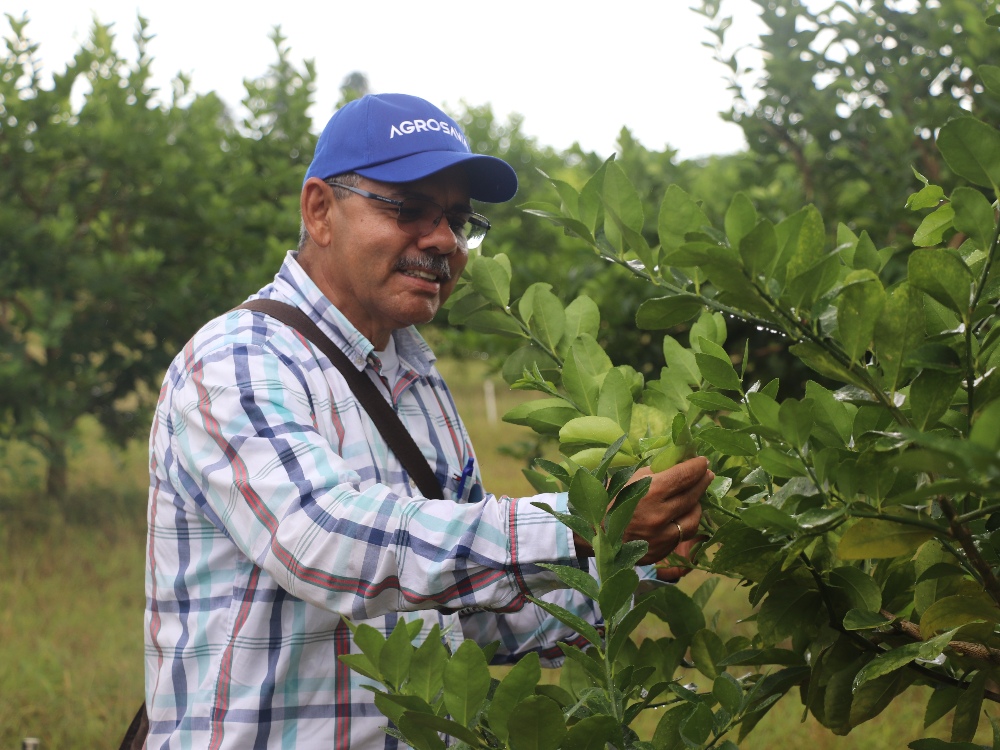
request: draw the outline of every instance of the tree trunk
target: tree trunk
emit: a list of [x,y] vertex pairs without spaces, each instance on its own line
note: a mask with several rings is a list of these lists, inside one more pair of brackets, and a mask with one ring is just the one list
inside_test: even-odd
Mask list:
[[68,488],[67,484],[68,470],[66,441],[49,435],[48,463],[46,479],[46,492],[49,499],[56,501],[61,507],[67,496]]

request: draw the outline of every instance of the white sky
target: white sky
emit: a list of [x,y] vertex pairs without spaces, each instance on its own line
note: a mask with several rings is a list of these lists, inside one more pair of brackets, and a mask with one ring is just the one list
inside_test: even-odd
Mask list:
[[[28,13],[27,37],[39,44],[44,73],[61,72],[89,35],[94,18],[114,25],[118,52],[134,60],[133,36],[138,13],[149,19],[155,85],[165,92],[178,71],[190,74],[195,92],[214,90],[232,107],[237,107],[244,92],[242,80],[260,76],[277,57],[268,34],[279,24],[295,64],[312,57],[318,70],[313,125],[320,130],[339,96],[340,83],[352,70],[366,73],[373,91],[413,93],[446,108],[490,103],[501,121],[514,111],[524,116],[523,130],[543,144],[562,149],[577,141],[587,150],[610,156],[621,127],[626,125],[648,149],[677,148],[681,158],[737,152],[745,145],[740,129],[718,117],[731,101],[724,79],[727,69],[712,60],[701,16],[688,9],[693,0],[501,0],[492,3],[397,0],[244,1],[199,0],[5,0],[3,12],[18,18]],[[725,0],[736,21],[728,34],[737,45],[753,41],[761,26],[748,0]],[[11,34],[5,18],[0,17],[0,36]]]

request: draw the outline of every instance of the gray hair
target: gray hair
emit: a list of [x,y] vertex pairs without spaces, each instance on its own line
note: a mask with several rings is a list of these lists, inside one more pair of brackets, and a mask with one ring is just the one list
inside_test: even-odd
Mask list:
[[[361,176],[353,172],[350,172],[332,176],[326,180],[334,180],[345,185],[352,187],[356,187],[361,180]],[[306,229],[304,221],[301,221],[298,245],[298,251],[304,250],[310,237]],[[344,200],[351,197],[352,193],[339,187],[333,186],[334,195],[337,200]]]

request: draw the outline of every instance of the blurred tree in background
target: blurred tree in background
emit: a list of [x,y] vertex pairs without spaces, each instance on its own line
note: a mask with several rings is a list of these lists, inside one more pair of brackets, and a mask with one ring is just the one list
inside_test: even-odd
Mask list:
[[795,210],[803,201],[814,203],[827,218],[848,221],[856,233],[863,231],[888,239],[898,248],[907,248],[921,217],[907,208],[907,198],[918,186],[911,169],[915,169],[933,182],[953,179],[934,144],[937,130],[952,117],[970,114],[995,125],[1000,115],[995,99],[988,96],[973,70],[997,58],[996,32],[981,21],[995,11],[996,3],[985,0],[916,0],[904,3],[893,0],[874,0],[822,3],[799,0],[752,0],[767,30],[761,36],[762,68],[747,64],[744,50],[731,50],[724,40],[732,23],[719,0],[702,0],[699,8],[715,38],[715,58],[728,68],[734,106],[724,116],[742,127],[750,150],[760,163],[764,186],[794,180],[795,191],[750,189],[751,197],[766,209]]
[[[262,79],[247,82],[247,118],[238,129],[216,95],[192,96],[183,77],[176,80],[171,100],[158,104],[149,85],[148,30],[140,18],[136,38],[137,58],[133,63],[117,53],[111,27],[95,24],[89,41],[46,89],[35,56],[37,48],[25,35],[26,21],[10,20],[12,33],[0,63],[0,330],[0,435],[20,438],[38,447],[48,460],[47,494],[62,499],[66,492],[66,446],[79,416],[93,413],[113,439],[123,440],[145,431],[145,410],[171,357],[205,319],[238,303],[272,272],[280,252],[296,234],[297,189],[314,144],[306,111],[314,74],[309,64],[299,72],[290,63],[276,31],[279,59]],[[86,83],[83,104],[75,107],[71,95],[78,82]]]
[[[147,23],[139,18],[134,61],[117,53],[111,28],[95,22],[91,38],[47,88],[25,20],[9,18],[10,30],[0,64],[0,436],[31,441],[49,460],[48,493],[65,496],[65,449],[79,415],[94,414],[114,440],[143,435],[149,407],[169,359],[203,321],[243,300],[271,277],[298,235],[298,194],[319,125],[309,115],[317,80],[312,61],[296,64],[279,28],[272,33],[277,59],[260,77],[249,79],[238,116],[213,94],[195,95],[180,75],[167,98],[151,88]],[[971,70],[996,54],[995,44],[979,20],[991,4],[983,0],[839,2],[821,10],[797,0],[754,0],[768,31],[761,39],[762,62],[751,70],[725,42],[729,25],[717,0],[699,0],[698,8],[715,38],[715,57],[730,70],[734,104],[725,115],[743,128],[750,148],[742,153],[682,161],[674,150],[650,151],[623,127],[615,158],[636,186],[642,205],[644,238],[656,245],[659,207],[671,183],[698,199],[708,220],[721,226],[733,194],[743,191],[763,213],[779,219],[811,200],[830,221],[885,239],[904,263],[920,216],[906,207],[907,196],[920,186],[910,167],[939,182],[950,179],[932,144],[937,130],[949,117],[968,111],[995,125],[999,116]],[[585,244],[558,227],[524,213],[523,206],[560,200],[547,176],[581,190],[603,160],[576,145],[560,152],[523,133],[520,115],[498,120],[489,104],[465,104],[453,114],[466,130],[474,150],[504,158],[517,169],[521,187],[512,203],[482,206],[494,226],[483,252],[511,257],[514,295],[543,278],[563,301],[588,294],[601,308],[600,342],[612,358],[650,374],[664,365],[664,353],[654,338],[634,326],[635,310],[657,290],[641,286],[626,269],[595,259]],[[803,378],[779,337],[734,322],[729,341],[737,361],[749,343],[748,373],[794,391]],[[487,333],[448,325],[446,311],[427,332],[441,354],[481,354],[501,363],[515,344]],[[341,81],[339,106],[375,88],[358,70]],[[683,341],[686,325],[669,331]]]

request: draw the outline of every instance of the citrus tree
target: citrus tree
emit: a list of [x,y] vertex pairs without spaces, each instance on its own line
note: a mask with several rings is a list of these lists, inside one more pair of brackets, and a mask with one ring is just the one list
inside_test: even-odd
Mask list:
[[[812,204],[776,222],[762,216],[742,192],[733,198],[720,226],[713,226],[697,201],[678,187],[668,188],[658,212],[656,245],[644,239],[642,201],[622,167],[609,159],[580,190],[552,179],[559,203],[524,206],[588,245],[604,261],[621,266],[661,293],[638,308],[636,325],[650,331],[688,331],[661,338],[667,366],[652,378],[612,361],[595,340],[600,323],[597,306],[585,295],[564,304],[546,281],[532,284],[518,300],[510,297],[511,266],[506,256],[476,257],[450,303],[450,322],[521,340],[504,369],[514,387],[543,393],[504,417],[558,440],[564,461],[538,461],[525,475],[540,491],[568,489],[572,512],[560,519],[594,544],[597,575],[554,567],[564,584],[598,600],[606,622],[600,630],[543,601],[538,604],[587,638],[586,651],[569,646],[560,686],[540,685],[537,659],[525,658],[499,682],[489,676],[487,650],[467,642],[452,655],[433,637],[415,649],[403,624],[386,640],[362,625],[355,632],[364,653],[350,664],[379,683],[377,702],[400,737],[422,750],[442,747],[441,732],[473,748],[733,748],[780,697],[793,692],[820,723],[839,735],[879,714],[912,685],[932,685],[925,723],[952,715],[952,742],[912,737],[911,748],[970,747],[986,703],[1000,701],[1000,351],[997,199],[1000,195],[1000,132],[974,117],[955,117],[941,128],[936,145],[952,173],[967,181],[948,192],[917,174],[908,206],[921,217],[902,276],[883,273],[894,251],[841,224],[833,228]],[[716,477],[704,501],[704,545],[691,565],[748,585],[754,633],[722,641],[701,611],[711,587],[689,596],[676,587],[641,582],[632,567],[645,545],[620,538],[645,482],[627,483],[637,465],[663,470],[690,452],[709,456]],[[746,376],[748,359],[727,354],[727,324],[737,318],[786,338],[790,352],[815,373],[800,398],[777,398],[779,382],[754,382]],[[649,613],[664,619],[670,635],[634,643],[629,636]],[[651,736],[639,737],[632,728],[638,715],[655,706],[662,714]],[[978,75],[995,92],[1000,68],[983,66]],[[692,689],[688,668],[699,671],[710,688]]]

